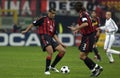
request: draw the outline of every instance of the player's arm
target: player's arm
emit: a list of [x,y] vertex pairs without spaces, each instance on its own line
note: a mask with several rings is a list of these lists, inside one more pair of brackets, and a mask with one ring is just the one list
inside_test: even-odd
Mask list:
[[115,32],[117,30],[113,28],[114,29],[108,29],[108,32]]
[[89,23],[86,22],[82,23],[79,27],[78,23],[75,27],[72,26],[67,28],[69,28],[73,31],[76,31],[81,29],[89,25],[87,24]]
[[61,42],[56,34],[53,35],[55,36],[53,36],[56,41],[61,45],[66,48],[66,46]]
[[77,25],[73,27],[74,26],[70,27],[67,28],[69,28],[73,31],[79,30],[87,26],[88,26],[88,19],[86,17],[83,17],[79,19],[83,22],[82,23],[79,27],[78,23]]
[[33,21],[33,23],[28,26],[23,32],[22,30],[22,34],[24,34],[28,32],[33,26],[38,26],[43,23],[44,19],[43,17],[37,20]]
[[109,25],[111,25],[109,29],[108,28],[108,32],[117,32],[118,30],[118,28],[114,21],[111,21]]
[[96,37],[99,37],[100,35],[101,30],[97,30]]
[[22,34],[24,34],[28,32],[28,31],[35,25],[31,24],[23,31],[22,30]]
[[55,29],[53,37],[60,45],[62,43],[59,39],[57,35],[58,35],[58,33],[56,29],[56,25],[55,28]]
[[97,30],[105,30],[107,28],[104,26],[100,26],[102,27],[98,27]]

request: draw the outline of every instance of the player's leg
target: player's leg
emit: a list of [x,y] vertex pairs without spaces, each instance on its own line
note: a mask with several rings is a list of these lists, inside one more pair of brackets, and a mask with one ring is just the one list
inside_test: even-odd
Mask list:
[[111,42],[111,38],[112,40],[111,35],[106,35],[105,43],[104,44],[104,48],[106,52],[106,54],[108,58],[110,63],[113,63],[114,61],[112,54],[113,53],[109,53],[111,52],[107,49],[110,49],[112,45],[113,42]]
[[109,46],[109,49],[108,47],[107,52],[109,52],[113,54],[120,54],[120,51],[118,51],[111,49],[111,47],[113,43],[115,40],[115,36],[113,35],[111,35]]
[[48,54],[46,58],[46,66],[45,73],[46,75],[50,75],[49,68],[51,61],[53,53],[53,49],[51,45],[48,45],[46,48],[46,50]]
[[119,54],[120,56],[120,51],[115,50],[111,49],[108,49],[109,52],[113,54]]
[[82,52],[80,52],[80,59],[84,61],[85,65],[91,70],[92,74],[91,76],[95,76],[95,77],[99,75],[103,69],[102,68],[102,67],[97,64],[90,59],[87,55],[88,55],[88,53]]
[[44,50],[42,51],[47,51],[48,54],[46,58],[46,64],[45,73],[46,75],[50,75],[49,69],[49,65],[50,66],[53,53],[53,49],[52,45],[49,44],[51,44],[50,40],[51,42],[51,37],[47,35],[38,35],[39,40],[40,38],[41,48]]
[[95,43],[93,47],[93,50],[95,55],[95,59],[98,59],[96,60],[101,61],[101,57],[97,48],[96,43]]
[[95,58],[99,61],[101,61],[101,57],[98,50],[97,45],[98,44],[96,44],[99,38],[100,37],[95,37],[95,41],[93,47],[93,51],[95,55]]
[[89,55],[84,52],[80,52],[80,59],[83,60],[87,67],[91,70],[95,67],[96,64],[88,57],[86,56]]
[[[55,68],[55,67],[63,57],[65,53],[65,49],[60,45],[59,45],[54,49],[57,50],[59,52],[56,57],[52,64],[51,63],[51,67]],[[54,71],[59,72],[57,70]]]
[[88,55],[89,52],[92,52],[94,41],[93,37],[94,37],[93,33],[92,35],[85,37],[87,36],[84,37],[83,35],[82,39],[81,44],[79,48],[81,52],[80,53],[80,59],[84,61],[85,65],[92,71],[92,75],[90,76],[97,76],[101,73],[102,67],[101,69],[99,65],[98,67],[98,63],[97,65],[96,63],[92,61],[93,60],[89,58]]

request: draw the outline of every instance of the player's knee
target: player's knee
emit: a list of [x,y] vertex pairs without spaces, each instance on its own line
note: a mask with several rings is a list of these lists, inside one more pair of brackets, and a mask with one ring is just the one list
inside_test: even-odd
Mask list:
[[59,51],[60,53],[65,54],[65,49],[63,48],[62,47]]
[[108,49],[104,50],[108,53],[110,53],[110,49]]
[[48,55],[52,57],[53,53],[54,52],[48,52]]
[[61,47],[59,47],[58,51],[61,53],[65,53],[65,48]]
[[85,60],[86,56],[82,54],[80,54],[80,58],[81,60]]
[[83,55],[82,58],[80,55],[80,59],[83,60],[84,60],[84,59]]

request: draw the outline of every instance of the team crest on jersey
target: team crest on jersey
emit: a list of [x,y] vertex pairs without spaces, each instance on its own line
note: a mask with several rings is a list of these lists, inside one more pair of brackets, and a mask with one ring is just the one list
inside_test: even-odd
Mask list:
[[49,21],[46,23],[51,23]]

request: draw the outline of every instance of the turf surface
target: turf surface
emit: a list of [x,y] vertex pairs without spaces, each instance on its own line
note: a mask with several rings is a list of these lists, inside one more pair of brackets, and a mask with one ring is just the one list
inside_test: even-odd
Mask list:
[[[44,75],[45,63],[45,58],[47,54],[46,52],[42,52],[41,48],[37,47],[0,47],[0,78],[61,78],[65,77],[66,78],[90,78],[89,76],[91,73],[81,60],[79,58],[79,52],[77,48],[78,47],[69,47],[65,50],[67,51],[65,56],[57,66],[58,69],[65,65],[69,66],[70,70],[71,70],[69,74],[56,73],[51,71],[51,75],[49,76]],[[99,49],[102,59],[102,61],[101,62],[97,62],[95,59],[94,61],[102,66],[103,66],[104,70],[98,78],[120,78],[120,57],[119,59],[118,55],[113,55],[115,60],[115,63],[113,64],[109,64],[108,59],[106,56],[105,51],[104,53],[103,48],[100,47]],[[90,56],[93,60],[94,54],[92,53],[90,53],[89,58]],[[114,49],[119,50],[120,50],[120,47],[114,47]],[[53,57],[54,59],[56,55],[58,53],[56,52]]]

